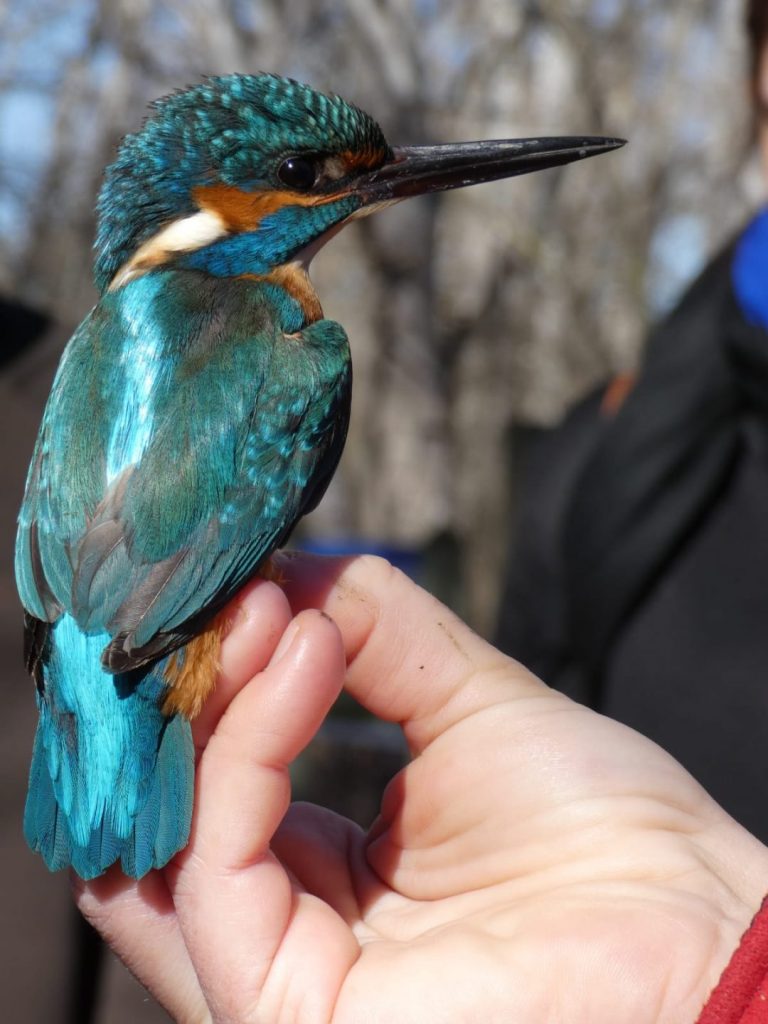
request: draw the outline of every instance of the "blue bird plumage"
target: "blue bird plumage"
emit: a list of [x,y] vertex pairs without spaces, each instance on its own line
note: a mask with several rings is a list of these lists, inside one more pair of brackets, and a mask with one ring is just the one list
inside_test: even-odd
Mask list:
[[160,708],[164,686],[162,661],[148,669],[110,677],[100,667],[100,652],[110,639],[108,633],[85,634],[73,616],[64,613],[50,630],[50,652],[45,669],[45,692],[39,701],[40,721],[35,740],[29,790],[24,819],[24,832],[31,846],[41,852],[50,870],[70,866],[85,879],[93,876],[120,857],[125,873],[139,878],[152,868],[163,866],[187,840],[192,808],[194,754],[189,723],[182,716],[165,717]]
[[274,75],[217,77],[160,101],[141,130],[125,139],[99,194],[95,276],[101,297],[69,342],[54,382],[31,463],[17,534],[16,575],[25,614],[25,657],[36,684],[39,714],[24,822],[26,839],[52,870],[71,865],[84,879],[98,875],[116,861],[134,878],[165,864],[188,841],[194,774],[190,723],[213,684],[221,627],[220,612],[321,498],[341,455],[349,417],[351,369],[346,335],[340,325],[325,319],[305,269],[314,250],[345,221],[407,196],[533,170],[616,147],[612,140],[538,140],[392,150],[370,117],[343,101]]

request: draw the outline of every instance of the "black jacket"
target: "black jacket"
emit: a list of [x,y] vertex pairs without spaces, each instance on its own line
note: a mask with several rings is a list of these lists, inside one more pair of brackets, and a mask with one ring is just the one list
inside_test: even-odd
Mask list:
[[528,445],[519,515],[497,637],[499,645],[556,687],[646,734],[672,753],[730,813],[764,841],[768,841],[768,521],[768,332],[745,321],[734,295],[730,274],[733,246],[713,262],[651,338],[642,374],[617,415],[602,414],[600,393],[588,397],[555,431],[543,432]]

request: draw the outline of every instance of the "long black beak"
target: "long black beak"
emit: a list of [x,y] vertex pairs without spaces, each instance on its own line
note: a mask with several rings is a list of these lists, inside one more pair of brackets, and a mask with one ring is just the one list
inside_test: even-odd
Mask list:
[[625,140],[599,137],[555,137],[515,140],[495,140],[431,146],[394,148],[392,159],[374,171],[360,176],[353,188],[365,205],[396,200],[425,193],[452,189],[528,173],[565,164],[617,149],[625,144]]

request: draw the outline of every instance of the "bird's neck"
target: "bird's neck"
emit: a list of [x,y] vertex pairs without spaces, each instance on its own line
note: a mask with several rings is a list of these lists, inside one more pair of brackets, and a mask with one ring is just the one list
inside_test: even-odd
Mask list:
[[[162,278],[161,288],[167,289],[169,295],[179,288],[183,290],[191,282],[202,277],[217,282],[218,288],[228,291],[228,283],[239,288],[245,283],[260,290],[273,310],[275,319],[286,333],[293,333],[323,318],[323,310],[318,296],[309,278],[306,267],[300,261],[291,261],[263,273],[248,272],[225,278],[195,270],[189,270],[165,266],[148,266],[131,268],[117,276],[107,293],[121,292],[129,287],[132,301],[135,295],[143,295],[149,279]],[[137,292],[131,285],[142,281]]]

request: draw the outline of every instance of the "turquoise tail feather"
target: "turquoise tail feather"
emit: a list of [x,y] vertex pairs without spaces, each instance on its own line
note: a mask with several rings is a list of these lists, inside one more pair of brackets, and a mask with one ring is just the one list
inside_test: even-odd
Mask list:
[[194,784],[194,754],[189,723],[180,716],[164,717],[159,706],[165,688],[162,677],[164,660],[146,669],[113,676],[103,671],[100,659],[109,635],[83,635],[72,617],[64,614],[52,628],[43,668],[43,685],[38,696],[40,715],[35,741],[24,820],[24,835],[31,848],[41,853],[50,871],[70,866],[84,879],[96,877],[119,859],[125,873],[138,879],[153,868],[162,867],[188,841]]

